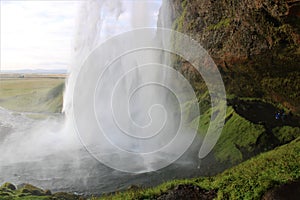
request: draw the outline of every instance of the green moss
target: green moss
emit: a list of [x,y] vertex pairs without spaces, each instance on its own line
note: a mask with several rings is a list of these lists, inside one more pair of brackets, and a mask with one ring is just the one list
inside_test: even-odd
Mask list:
[[182,9],[183,8],[187,8],[186,7],[188,3],[187,0],[183,0],[181,4]]
[[42,195],[46,194],[45,193],[42,189],[39,188],[29,184],[25,184],[19,191],[24,194],[25,192],[25,194],[27,193],[39,196]]
[[180,32],[184,32],[183,29],[185,21],[185,20],[187,13],[188,10],[185,2],[186,1],[182,2],[182,8],[183,10],[181,15],[173,22],[172,29],[177,31]]
[[40,196],[34,196],[30,195],[28,196],[22,196],[16,197],[12,200],[53,200],[53,199],[52,197]]
[[295,103],[295,104],[299,101],[300,97],[300,73],[298,72],[293,72],[283,76],[271,77],[267,77],[263,79],[262,79],[261,83],[266,92],[267,93],[272,94],[276,93],[278,95],[285,97],[285,100],[288,100]]
[[300,128],[298,127],[282,126],[284,127],[277,127],[273,129],[273,132],[276,138],[282,143],[286,143],[291,141],[300,136]]
[[59,199],[68,200],[85,199],[81,197],[73,194],[72,194],[60,192],[52,195],[50,190],[43,190],[39,188],[29,184],[25,184],[20,188],[16,191],[15,189],[11,183],[4,183],[0,188],[0,200],[48,200]]
[[240,116],[229,106],[227,114],[227,121],[223,129],[222,133],[214,150],[215,156],[219,161],[223,162],[228,160],[233,163],[237,162],[242,161],[243,157],[240,148],[243,148],[249,152],[254,151],[253,146],[256,142],[258,138],[265,130],[263,126],[254,124]]
[[118,193],[114,195],[105,196],[97,199],[152,199],[172,188],[180,184],[193,184],[208,190],[213,189],[218,190],[217,199],[261,199],[262,195],[270,188],[296,180],[300,178],[300,168],[298,162],[300,158],[300,137],[287,145],[284,145],[269,152],[264,153],[232,168],[227,170],[220,174],[214,177],[203,177],[186,180],[175,180],[165,183],[153,188],[146,189],[142,189],[135,191],[129,191]]
[[218,195],[218,199],[221,199],[226,196],[230,199],[243,199],[247,198],[256,199],[260,199],[261,195],[267,190],[271,187],[281,184],[289,182],[289,181],[298,179],[300,176],[299,165],[296,164],[300,157],[300,138],[287,145],[285,145],[269,152],[262,154],[243,163],[238,166],[226,171],[220,175],[216,176],[216,180],[212,186],[219,189]]
[[[258,138],[265,130],[263,126],[254,124],[240,116],[236,113],[232,107],[228,107],[225,120],[226,122],[223,128],[222,133],[214,149],[214,154],[217,160],[221,162],[228,162],[234,163],[239,162],[243,160],[243,155],[241,151],[241,148],[248,152],[252,152],[254,150],[254,146]],[[198,133],[204,137],[210,124],[211,116],[211,108],[204,113],[200,116],[196,118],[192,121],[191,127],[195,127],[195,123],[199,123],[198,128]]]
[[222,28],[225,28],[229,26],[232,20],[233,19],[227,18],[223,19],[222,19],[216,24],[209,25],[207,28],[207,30],[218,30]]
[[[195,117],[199,115],[200,114],[196,111],[198,110],[192,109],[199,103],[196,101],[189,101],[185,102],[185,103],[181,105],[181,107],[184,111],[184,116],[182,116],[183,120],[183,121],[188,122],[192,121]],[[194,127],[196,127],[195,125]]]
[[16,187],[11,183],[7,182],[3,184],[0,188],[0,190],[6,190],[6,189],[14,191],[12,190],[16,190]]

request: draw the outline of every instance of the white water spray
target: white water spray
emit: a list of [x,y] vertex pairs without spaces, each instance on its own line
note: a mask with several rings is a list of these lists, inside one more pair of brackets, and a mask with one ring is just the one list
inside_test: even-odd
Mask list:
[[[75,47],[75,54],[70,77],[68,81],[64,105],[64,110],[67,114],[67,125],[71,126],[74,120],[82,142],[92,155],[101,162],[115,169],[130,172],[144,172],[157,170],[170,164],[179,158],[193,141],[196,133],[190,134],[182,129],[183,122],[182,115],[184,111],[180,110],[180,105],[183,100],[177,99],[180,92],[175,86],[185,88],[184,101],[192,101],[195,96],[194,91],[186,80],[169,67],[168,52],[164,52],[164,46],[170,46],[170,36],[161,35],[162,32],[156,29],[157,24],[170,25],[165,18],[160,17],[161,22],[157,22],[158,6],[148,1],[88,1],[83,4]],[[142,31],[138,28],[150,27],[154,26],[150,31]],[[172,147],[166,147],[173,142]],[[103,42],[106,38],[111,38],[107,41]],[[185,136],[179,133],[185,132]],[[181,144],[175,140],[181,140]],[[165,5],[164,10],[169,8]]]
[[[137,173],[154,171],[174,162],[189,145],[194,135],[188,131],[179,128],[184,117],[181,111],[181,102],[194,101],[192,93],[186,91],[189,86],[184,79],[165,66],[171,64],[169,59],[170,53],[164,51],[164,47],[170,47],[170,33],[162,31],[154,31],[157,24],[166,28],[170,28],[169,9],[168,0],[164,1],[159,18],[157,14],[161,1],[123,0],[90,0],[82,2],[78,24],[78,29],[75,36],[72,62],[64,98],[63,110],[66,117],[25,126],[22,131],[18,130],[5,140],[5,144],[0,149],[7,154],[1,157],[1,168],[4,175],[0,180],[16,182],[28,182],[39,185],[47,185],[42,180],[53,178],[56,184],[49,188],[71,188],[81,183],[86,183],[88,189],[99,184],[105,190],[106,186],[104,182],[114,185],[122,179],[128,185],[128,176],[107,168],[91,159],[91,156],[84,151],[81,144],[78,140],[74,129],[77,128],[81,141],[87,149],[98,161],[118,170]],[[160,47],[156,50],[147,48],[140,51],[126,52],[142,46],[147,47]],[[133,29],[154,26],[154,29],[138,30],[124,33]],[[176,140],[173,139],[178,130],[185,133]],[[188,53],[190,45],[179,47]],[[123,33],[122,37],[116,37],[106,42],[110,37]],[[120,52],[126,53],[114,63],[114,58],[118,58]],[[97,178],[97,184],[88,182]],[[80,184],[77,188],[85,190]],[[202,51],[196,51],[200,57]],[[170,143],[169,148],[162,149]],[[98,57],[106,59],[98,61]],[[145,139],[151,139],[148,144]],[[158,174],[157,181],[161,178]],[[99,131],[99,125],[103,130]]]

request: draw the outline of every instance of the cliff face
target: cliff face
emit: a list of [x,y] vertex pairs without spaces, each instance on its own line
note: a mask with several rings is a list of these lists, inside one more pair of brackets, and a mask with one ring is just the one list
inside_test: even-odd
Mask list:
[[300,0],[170,0],[172,9],[173,29],[187,34],[198,41],[210,54],[220,68],[226,86],[227,92],[238,96],[257,97],[263,97],[282,104],[287,107],[296,112],[300,112],[300,65]]

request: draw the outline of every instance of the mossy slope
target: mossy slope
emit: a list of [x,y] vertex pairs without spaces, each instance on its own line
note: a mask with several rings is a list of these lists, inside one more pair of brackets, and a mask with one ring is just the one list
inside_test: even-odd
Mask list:
[[152,199],[157,197],[161,194],[181,184],[185,185],[192,184],[207,190],[217,190],[217,199],[260,199],[267,190],[276,186],[300,179],[300,167],[298,162],[300,159],[300,137],[290,143],[277,148],[271,151],[261,154],[242,163],[237,166],[227,170],[217,176],[191,179],[185,180],[175,180],[165,183],[154,188],[146,189],[134,190],[123,192],[113,195],[103,197],[98,199]]

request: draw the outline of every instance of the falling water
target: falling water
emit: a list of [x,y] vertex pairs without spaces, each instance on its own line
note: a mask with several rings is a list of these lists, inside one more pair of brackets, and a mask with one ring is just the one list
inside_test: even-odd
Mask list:
[[[169,153],[185,149],[179,141],[166,151],[160,149],[153,157],[151,153],[169,143],[179,127],[181,116],[178,112],[181,102],[176,99],[178,94],[166,90],[168,85],[179,86],[186,82],[177,75],[173,75],[169,68],[163,67],[170,64],[169,54],[160,50],[145,50],[126,55],[116,61],[106,70],[105,62],[102,66],[97,62],[88,62],[99,53],[110,60],[115,57],[120,49],[124,50],[133,48],[136,41],[143,40],[145,36],[153,43],[164,43],[166,35],[154,31],[157,25],[168,29],[171,24],[168,0],[162,2],[158,1],[126,0],[83,0],[78,19],[78,26],[74,41],[73,57],[64,97],[63,110],[65,116],[54,116],[43,122],[33,122],[22,115],[17,119],[25,122],[19,130],[7,137],[0,149],[7,154],[1,157],[1,173],[0,182],[9,181],[16,183],[29,182],[49,189],[60,190],[94,192],[104,192],[121,189],[131,184],[138,184],[151,185],[173,178],[176,173],[178,177],[191,176],[194,172],[188,170],[183,172],[183,168],[194,168],[193,162],[194,156],[181,162],[186,162],[182,169],[176,165],[172,165],[163,170],[159,169],[170,164],[180,156]],[[88,107],[91,103],[95,103],[93,113],[102,126],[105,137],[94,137],[96,127],[90,119]],[[117,35],[143,27],[154,27],[150,32],[146,30],[145,35],[136,35],[128,33],[130,40],[109,39]],[[183,143],[192,141],[194,135],[186,132],[186,136],[178,139]],[[188,86],[179,91],[185,95],[185,101],[192,100],[186,92]],[[152,142],[147,143],[143,140],[134,140],[135,137],[153,138]],[[157,172],[133,175],[115,170],[138,173],[160,170]],[[94,92],[93,98],[86,96],[92,88]],[[103,72],[103,78],[95,80],[96,74],[100,76]],[[113,144],[104,141],[106,136]],[[13,113],[6,113],[7,116],[13,117]],[[108,41],[113,41],[115,45],[110,45]],[[143,84],[148,82],[155,83],[151,85]],[[153,66],[148,63],[160,63]],[[163,134],[155,135],[160,130]],[[157,14],[161,5],[160,15]],[[161,83],[158,88],[156,83]],[[137,154],[133,159],[132,154]],[[77,133],[81,139],[79,142]],[[120,153],[119,149],[125,150]]]
[[[184,136],[177,133],[182,131],[181,125],[180,104],[183,103],[178,100],[178,90],[172,88],[176,85],[186,88],[185,101],[192,100],[195,96],[191,87],[182,77],[173,75],[175,72],[164,66],[170,66],[167,52],[164,52],[162,44],[168,45],[169,38],[164,38],[156,28],[158,23],[161,26],[170,26],[167,1],[165,1],[158,19],[158,1],[104,1],[94,0],[83,3],[74,50],[74,58],[65,96],[64,111],[67,115],[67,126],[75,126],[82,142],[86,149],[97,159],[110,167],[123,171],[139,173],[156,170],[166,166],[178,159],[195,136],[187,131]],[[173,140],[177,135],[182,144]],[[158,47],[150,49],[146,44]],[[124,53],[119,57],[120,52]],[[146,26],[148,30],[143,30]],[[139,46],[140,42],[144,46]],[[75,125],[71,124],[75,121]]]
[[[73,58],[71,62],[70,74],[68,80],[66,92],[64,97],[63,112],[71,112],[73,92],[75,85],[76,79],[84,61],[91,52],[95,48],[107,39],[121,33],[140,27],[148,27],[156,25],[157,21],[156,15],[158,12],[157,8],[161,1],[150,1],[144,0],[140,1],[132,0],[88,0],[90,1],[83,2],[79,13],[77,30],[74,41]],[[111,48],[117,48],[116,46]]]

